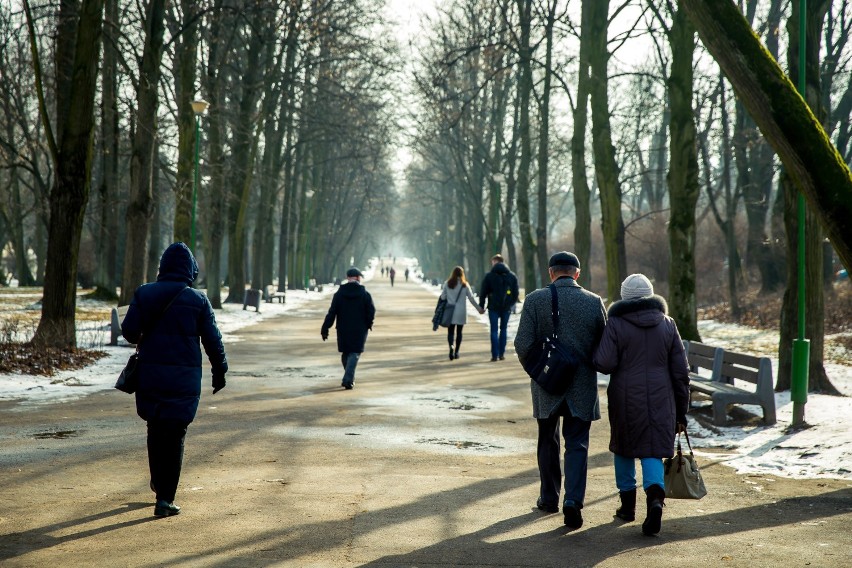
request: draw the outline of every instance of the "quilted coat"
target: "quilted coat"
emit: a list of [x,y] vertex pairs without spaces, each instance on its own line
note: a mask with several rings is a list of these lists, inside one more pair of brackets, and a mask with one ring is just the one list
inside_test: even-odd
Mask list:
[[[572,279],[565,277],[554,282],[557,292],[560,314],[558,321],[558,339],[571,346],[587,360],[578,370],[573,383],[563,395],[551,395],[530,379],[534,418],[547,419],[565,400],[573,416],[588,421],[601,419],[597,386],[597,375],[592,365],[592,355],[606,324],[606,309],[600,297],[584,289]],[[549,288],[542,288],[527,295],[524,301],[519,325],[514,342],[515,350],[521,362],[525,362],[534,345],[552,334],[551,295]]]
[[[122,325],[122,334],[130,343],[138,343],[140,363],[140,383],[136,393],[137,414],[146,421],[152,419],[171,420],[188,424],[194,419],[200,398],[202,369],[201,345],[207,355],[213,376],[224,376],[228,369],[226,356],[211,304],[205,294],[190,287],[198,274],[198,267],[192,254],[184,243],[174,243],[167,248],[161,258],[157,281],[140,286],[135,292]],[[164,308],[175,298],[164,314]]]
[[666,315],[667,307],[664,299],[658,295],[619,301],[610,306],[608,323],[594,356],[594,364],[599,372],[611,375],[607,392],[611,436],[609,450],[618,455],[637,458],[650,457],[666,458],[672,456],[677,421],[685,424],[689,401],[688,367],[681,338],[673,319]]

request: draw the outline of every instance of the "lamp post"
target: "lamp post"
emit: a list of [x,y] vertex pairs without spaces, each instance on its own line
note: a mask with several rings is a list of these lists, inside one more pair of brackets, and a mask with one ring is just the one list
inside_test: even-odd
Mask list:
[[192,102],[191,105],[195,115],[195,139],[194,180],[192,198],[191,221],[191,238],[190,249],[196,255],[196,219],[197,197],[199,178],[199,157],[200,135],[200,116],[205,112],[209,105],[207,101],[200,99]]
[[[805,406],[807,402],[810,348],[809,339],[805,339],[806,329],[805,322],[806,312],[805,308],[806,304],[806,264],[805,249],[806,229],[805,202],[803,194],[799,190],[797,199],[798,229],[798,337],[793,341],[792,361],[791,398],[793,405],[792,427],[799,427],[803,425],[805,420]],[[798,86],[800,94],[807,104],[806,91],[806,34],[807,0],[799,0],[799,69]]]

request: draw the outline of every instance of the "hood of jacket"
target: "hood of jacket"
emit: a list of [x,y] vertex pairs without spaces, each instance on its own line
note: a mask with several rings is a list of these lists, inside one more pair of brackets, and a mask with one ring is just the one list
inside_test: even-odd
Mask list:
[[190,286],[198,276],[198,265],[192,253],[186,245],[182,242],[178,242],[170,245],[166,249],[161,257],[157,281],[176,281],[183,282]]
[[503,263],[497,263],[491,268],[490,272],[497,274],[509,274],[510,272],[507,266]]
[[652,296],[618,301],[612,304],[608,310],[608,316],[621,318],[639,327],[652,327],[658,325],[663,319],[667,313],[667,302],[660,296],[654,295]]
[[341,285],[337,293],[344,297],[349,298],[355,298],[363,295],[366,291],[363,285],[358,282],[352,281],[345,284]]

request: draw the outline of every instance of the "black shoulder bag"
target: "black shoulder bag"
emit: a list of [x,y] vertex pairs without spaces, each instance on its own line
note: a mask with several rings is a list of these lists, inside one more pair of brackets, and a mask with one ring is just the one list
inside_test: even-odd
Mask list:
[[584,359],[575,349],[562,343],[558,339],[558,319],[559,313],[556,287],[552,284],[548,286],[551,292],[551,312],[553,331],[552,335],[544,338],[540,346],[535,346],[527,358],[527,363],[524,367],[529,376],[543,389],[551,395],[563,395],[572,384],[576,374]]
[[[139,347],[144,337],[144,331],[140,336],[140,338],[136,345],[136,352],[130,356],[124,368],[120,374],[115,385],[115,388],[129,394],[133,394],[137,390],[139,382]],[[162,317],[168,310],[177,298],[188,286],[181,289],[169,302],[159,315],[151,324],[151,329],[153,329]]]

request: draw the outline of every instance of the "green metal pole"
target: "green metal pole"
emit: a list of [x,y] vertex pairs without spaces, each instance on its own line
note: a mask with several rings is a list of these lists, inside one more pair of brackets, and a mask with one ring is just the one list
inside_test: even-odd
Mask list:
[[[799,426],[804,424],[804,412],[807,399],[809,364],[809,340],[805,338],[806,263],[805,248],[806,229],[805,202],[803,195],[799,192],[797,201],[798,217],[798,338],[794,340],[792,356],[792,366],[791,399],[793,403],[792,426]],[[807,103],[806,92],[806,16],[807,0],[799,0],[800,33],[799,46],[799,78],[798,85],[801,96]]]
[[199,148],[200,144],[199,137],[199,117],[197,113],[195,116],[195,162],[194,181],[192,199],[191,222],[191,239],[190,248],[193,254],[196,255],[196,220],[197,198],[197,191],[199,180]]

